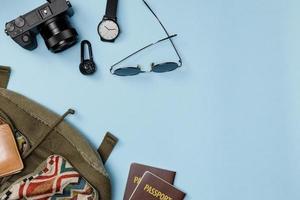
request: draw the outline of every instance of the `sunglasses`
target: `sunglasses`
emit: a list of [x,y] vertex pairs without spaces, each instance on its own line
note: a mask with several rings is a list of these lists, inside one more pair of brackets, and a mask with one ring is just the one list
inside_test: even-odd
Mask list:
[[144,0],[143,1],[146,6],[154,16],[156,18],[160,25],[163,29],[167,36],[167,37],[164,38],[154,43],[152,43],[136,51],[118,62],[111,66],[110,71],[113,74],[119,76],[130,76],[137,75],[141,73],[149,72],[150,71],[143,71],[140,65],[135,66],[121,67],[117,67],[119,64],[138,53],[150,47],[160,43],[166,40],[170,41],[179,59],[178,63],[176,62],[170,62],[160,63],[158,64],[152,63],[150,72],[152,72],[161,73],[173,71],[178,68],[182,66],[182,60],[177,49],[176,48],[172,38],[177,36],[177,34],[172,35],[170,36],[168,32],[160,20],[154,12],[150,7],[148,3]]

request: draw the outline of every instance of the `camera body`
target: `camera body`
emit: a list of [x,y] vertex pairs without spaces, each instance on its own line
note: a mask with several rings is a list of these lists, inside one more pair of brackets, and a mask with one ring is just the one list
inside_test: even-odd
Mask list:
[[45,43],[49,50],[55,53],[60,52],[68,48],[77,42],[77,31],[73,28],[68,20],[68,18],[72,16],[74,12],[70,3],[68,0],[47,0],[47,3],[35,9],[28,13],[17,18],[16,19],[6,23],[5,28],[5,32],[17,43],[22,47],[28,50],[34,50],[38,46],[36,38],[36,35],[40,33],[44,39]]

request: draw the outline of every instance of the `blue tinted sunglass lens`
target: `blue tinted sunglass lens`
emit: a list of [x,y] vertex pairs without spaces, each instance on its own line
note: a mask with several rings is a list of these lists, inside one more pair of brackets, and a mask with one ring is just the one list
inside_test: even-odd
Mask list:
[[117,69],[112,73],[119,76],[131,76],[136,75],[140,73],[141,73],[141,72],[140,68],[136,67],[128,67],[124,68],[121,68]]
[[166,63],[158,64],[152,67],[152,71],[155,72],[160,73],[169,72],[174,70],[178,68],[180,66],[177,63],[173,62],[170,62]]

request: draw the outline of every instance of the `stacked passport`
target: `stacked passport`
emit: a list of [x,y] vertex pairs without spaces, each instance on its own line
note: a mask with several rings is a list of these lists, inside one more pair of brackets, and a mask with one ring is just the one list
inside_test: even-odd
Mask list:
[[130,168],[128,179],[124,196],[123,200],[183,200],[186,194],[173,186],[176,174],[176,172],[144,165],[133,163]]

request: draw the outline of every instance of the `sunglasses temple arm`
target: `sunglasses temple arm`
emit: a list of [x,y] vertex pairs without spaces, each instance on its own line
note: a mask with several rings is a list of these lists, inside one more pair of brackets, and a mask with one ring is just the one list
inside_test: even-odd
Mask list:
[[155,44],[157,44],[166,40],[168,40],[172,38],[177,36],[177,34],[173,34],[173,35],[166,37],[154,43],[153,42],[153,46]]
[[154,43],[152,43],[136,51],[128,56],[124,58],[118,62],[111,66],[110,70],[112,73],[113,68],[117,65],[121,63],[131,57],[144,50],[152,46],[164,41],[177,36],[177,34],[173,34],[175,35],[169,36],[158,41]]
[[170,35],[164,26],[161,21],[151,8],[148,3],[144,0],[143,1],[144,3],[148,8],[154,16],[156,18],[163,29],[165,33],[166,33],[169,38],[168,38],[170,41],[176,53],[179,58],[180,66],[182,65],[182,59],[172,39],[171,40],[172,36],[171,38]]
[[126,57],[121,60],[113,65],[112,65],[110,70],[112,73],[113,68],[117,65],[121,63],[131,57],[147,48],[148,48],[153,45],[155,44],[153,43],[151,44],[146,46],[138,50]]

